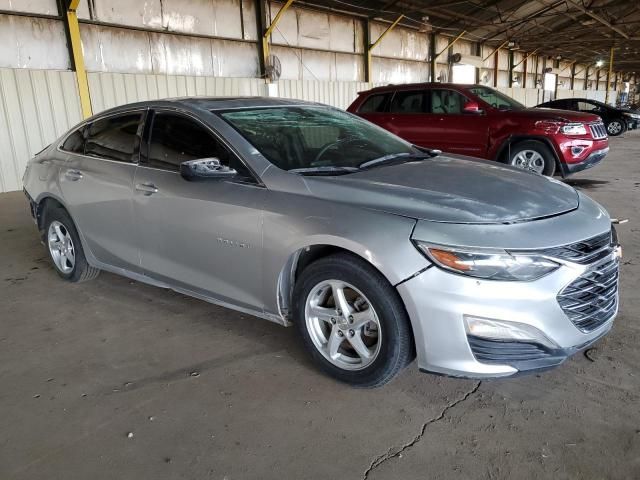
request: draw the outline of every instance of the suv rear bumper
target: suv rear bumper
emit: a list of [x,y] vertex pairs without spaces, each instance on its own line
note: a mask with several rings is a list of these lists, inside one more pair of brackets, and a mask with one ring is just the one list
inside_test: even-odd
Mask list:
[[601,162],[608,153],[611,148],[607,147],[602,149],[592,152],[585,160],[579,163],[562,163],[563,176],[571,175],[572,174],[591,168]]

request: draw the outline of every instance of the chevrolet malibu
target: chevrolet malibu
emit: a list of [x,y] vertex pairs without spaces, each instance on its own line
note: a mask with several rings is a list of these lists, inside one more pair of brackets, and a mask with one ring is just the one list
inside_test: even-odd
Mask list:
[[509,166],[442,155],[437,151],[419,148],[354,115],[319,104],[268,98],[192,98],[136,103],[106,111],[82,122],[33,158],[28,165],[23,182],[38,229],[57,273],[70,283],[93,279],[103,270],[176,291],[285,325],[294,325],[314,362],[327,374],[356,386],[371,387],[385,384],[416,357],[420,370],[464,377],[499,377],[555,366],[608,333],[617,312],[619,249],[608,213],[594,201],[561,182]]

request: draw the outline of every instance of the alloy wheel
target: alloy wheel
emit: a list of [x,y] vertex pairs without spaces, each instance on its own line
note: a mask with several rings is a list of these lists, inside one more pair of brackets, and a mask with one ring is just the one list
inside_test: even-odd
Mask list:
[[544,173],[545,161],[541,154],[534,150],[523,150],[514,155],[511,161],[511,165],[540,174]]
[[382,336],[379,319],[370,301],[354,286],[339,280],[327,280],[319,283],[313,288],[307,297],[305,305],[305,318],[307,330],[316,349],[330,362],[337,367],[346,370],[361,370],[373,363],[380,351]]
[[622,130],[622,124],[618,121],[611,121],[607,126],[607,130],[610,135],[615,135],[619,134]]
[[60,222],[56,220],[51,223],[48,230],[48,247],[52,258],[56,267],[64,274],[68,274],[73,271],[75,264],[75,248],[69,230]]

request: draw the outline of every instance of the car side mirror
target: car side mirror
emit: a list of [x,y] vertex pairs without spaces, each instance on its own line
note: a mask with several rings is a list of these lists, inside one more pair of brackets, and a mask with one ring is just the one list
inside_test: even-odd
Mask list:
[[466,103],[465,103],[463,108],[463,112],[469,114],[481,114],[485,112],[482,110],[477,102],[468,102]]
[[180,163],[180,173],[185,180],[194,181],[212,179],[221,179],[233,177],[237,175],[237,171],[234,169],[222,164],[218,158],[213,157],[211,158],[207,158],[191,160]]

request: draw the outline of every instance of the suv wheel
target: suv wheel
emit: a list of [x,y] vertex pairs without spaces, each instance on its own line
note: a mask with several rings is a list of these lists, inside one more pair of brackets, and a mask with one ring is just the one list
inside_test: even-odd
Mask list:
[[616,136],[620,135],[626,131],[625,123],[622,120],[616,119],[607,124],[607,133],[611,136]]
[[89,280],[98,276],[100,270],[91,266],[87,263],[77,231],[72,220],[67,211],[60,207],[49,207],[44,214],[44,223],[46,239],[46,244],[50,258],[59,276],[66,280],[73,282],[80,282]]
[[548,176],[552,176],[555,172],[555,159],[553,154],[546,145],[537,141],[529,140],[518,143],[509,149],[509,164],[522,169]]
[[316,364],[332,377],[357,387],[369,388],[386,384],[413,359],[413,342],[408,317],[397,293],[382,275],[366,262],[347,254],[336,254],[316,261],[304,270],[296,283],[294,291],[294,306],[295,324],[305,347]]

